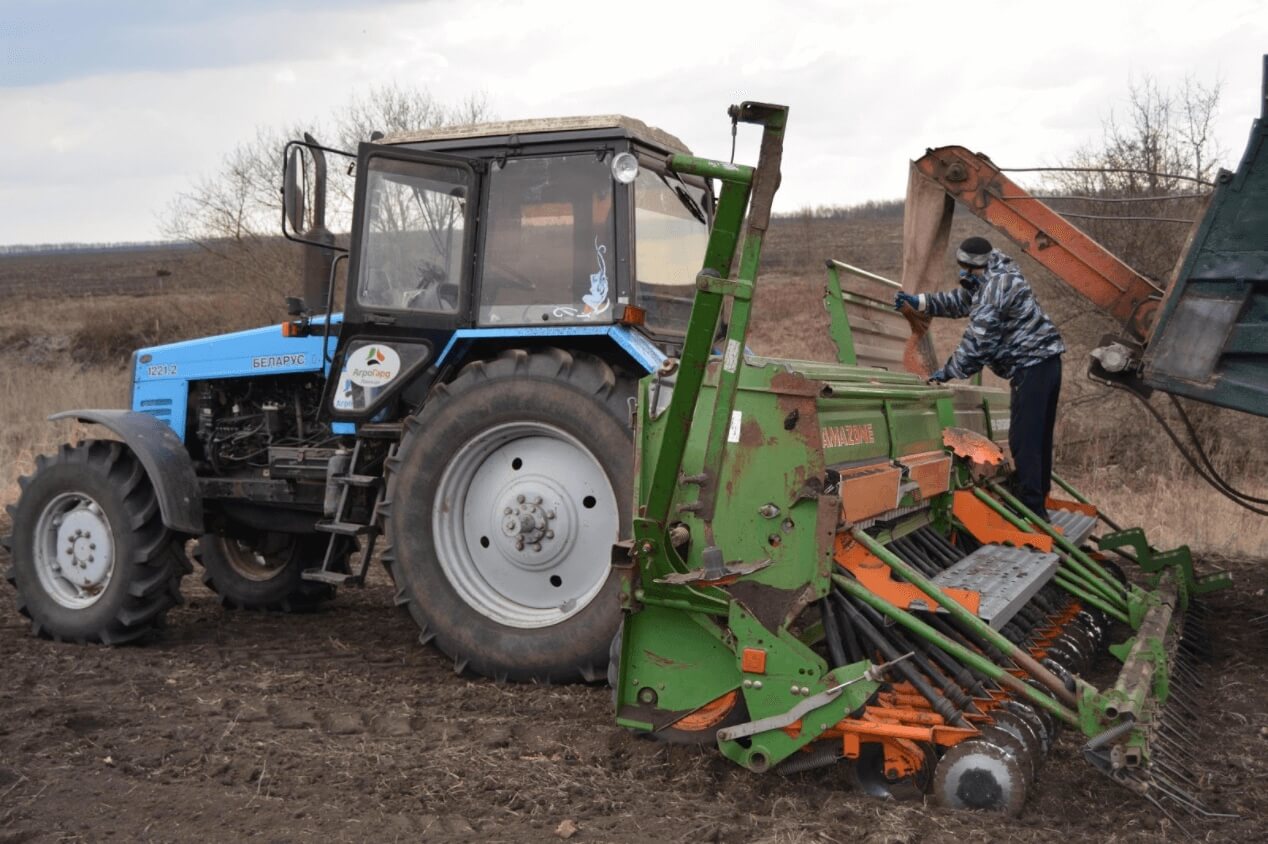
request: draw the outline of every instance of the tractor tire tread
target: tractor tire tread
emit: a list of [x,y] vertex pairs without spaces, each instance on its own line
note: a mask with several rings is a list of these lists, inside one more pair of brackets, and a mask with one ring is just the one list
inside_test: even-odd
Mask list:
[[451,381],[434,385],[424,406],[406,419],[405,426],[408,433],[395,457],[390,460],[385,497],[386,512],[384,530],[386,544],[381,560],[398,587],[394,600],[398,606],[405,608],[420,628],[420,644],[433,643],[452,660],[458,674],[470,669],[501,682],[511,681],[544,683],[595,682],[606,677],[607,661],[600,655],[590,655],[572,664],[525,670],[517,666],[500,665],[462,651],[433,623],[396,567],[403,565],[391,542],[392,530],[391,504],[397,488],[397,472],[414,442],[427,431],[429,420],[474,387],[498,379],[566,380],[573,389],[596,397],[612,417],[628,430],[630,422],[627,401],[621,390],[622,383],[631,384],[633,378],[617,372],[606,360],[588,353],[570,351],[556,347],[531,349],[511,348],[488,360],[476,360],[465,365]]
[[[126,572],[127,583],[114,599],[118,603],[106,622],[75,629],[40,620],[41,611],[34,610],[28,589],[41,589],[33,572],[26,578],[16,558],[6,578],[17,589],[17,610],[31,620],[32,632],[39,637],[78,643],[98,642],[109,645],[137,641],[162,624],[167,610],[180,602],[180,580],[187,571],[182,542],[163,525],[155,491],[137,457],[120,442],[103,440],[85,440],[74,445],[62,444],[54,455],[37,456],[35,473],[19,480],[24,496],[60,466],[72,465],[113,489],[130,531],[133,553],[116,557],[114,577]],[[31,522],[38,514],[23,512],[21,497],[17,505],[8,509],[13,519],[12,552],[16,557],[19,535],[24,529],[35,530]]]

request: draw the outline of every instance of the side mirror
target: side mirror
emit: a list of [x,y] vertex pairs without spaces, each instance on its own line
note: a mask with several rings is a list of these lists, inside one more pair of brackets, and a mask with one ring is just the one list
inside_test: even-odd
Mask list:
[[285,303],[288,315],[294,317],[305,315],[308,311],[307,305],[302,297],[286,296]]
[[301,180],[304,163],[302,148],[295,145],[291,150],[285,166],[283,193],[285,217],[294,233],[302,233],[307,215],[306,200]]

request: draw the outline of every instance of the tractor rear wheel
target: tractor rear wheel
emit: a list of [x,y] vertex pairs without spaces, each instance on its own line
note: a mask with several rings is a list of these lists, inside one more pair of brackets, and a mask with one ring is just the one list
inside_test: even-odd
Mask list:
[[16,506],[9,508],[14,524],[10,542],[13,564],[8,576],[18,590],[17,609],[30,618],[35,634],[61,641],[116,643],[130,642],[161,625],[168,609],[180,601],[180,580],[190,569],[181,541],[163,525],[155,492],[140,462],[124,444],[112,441],[97,440],[62,446],[55,455],[37,457],[35,474],[19,481],[22,491]]
[[385,559],[398,585],[398,603],[404,603],[429,640],[454,659],[455,667],[504,680],[554,682],[603,680],[609,643],[621,620],[617,580],[610,571],[610,545],[629,532],[633,461],[629,408],[634,386],[598,357],[556,349],[507,351],[493,361],[469,363],[450,384],[438,386],[421,411],[410,420],[388,480]]
[[259,531],[239,535],[205,534],[200,540],[194,556],[204,567],[203,583],[220,596],[221,602],[226,608],[252,610],[276,610],[284,612],[301,612],[310,610],[334,598],[335,586],[302,580],[303,569],[320,567],[330,537],[325,534],[300,535]]

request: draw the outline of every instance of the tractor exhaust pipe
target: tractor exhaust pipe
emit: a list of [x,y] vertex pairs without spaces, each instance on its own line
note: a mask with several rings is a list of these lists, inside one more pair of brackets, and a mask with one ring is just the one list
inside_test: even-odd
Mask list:
[[327,185],[327,166],[324,153],[311,134],[305,133],[304,138],[313,157],[314,173],[312,223],[305,235],[306,240],[322,245],[305,250],[302,274],[302,295],[310,313],[325,313],[329,299],[332,269],[335,253],[333,248],[335,240],[333,233],[327,228],[325,220]]

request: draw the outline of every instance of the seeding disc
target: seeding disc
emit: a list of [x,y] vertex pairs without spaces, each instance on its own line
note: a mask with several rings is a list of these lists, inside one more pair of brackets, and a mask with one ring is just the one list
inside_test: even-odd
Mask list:
[[870,796],[898,800],[920,799],[929,789],[937,753],[932,746],[923,742],[918,742],[925,759],[925,766],[913,775],[890,779],[885,772],[884,748],[879,744],[869,742],[861,744],[859,757],[849,766],[849,777],[853,787]]
[[1032,718],[1032,713],[1026,712],[1022,706],[1013,701],[1008,701],[990,713],[996,725],[1020,740],[1025,745],[1028,755],[1036,762],[1043,758],[1046,752],[1045,740],[1046,736],[1040,723],[1037,718]]
[[[1049,738],[1049,743],[1055,742],[1056,738],[1063,726],[1063,722],[1058,719],[1047,710],[1035,705],[1032,710],[1042,723]],[[1031,679],[1026,681],[1028,685],[1040,692],[1047,695],[1051,692],[1036,680]]]
[[1036,755],[1031,754],[1028,743],[1019,738],[1013,733],[999,725],[985,725],[980,728],[980,737],[994,745],[1003,749],[1015,758],[1027,779],[1027,783],[1033,783],[1036,778],[1039,760]]
[[1067,623],[1063,630],[1062,635],[1077,644],[1079,652],[1085,655],[1089,663],[1095,658],[1098,648],[1098,644],[1094,635],[1080,623],[1080,619],[1076,618]]
[[1025,802],[1027,783],[1021,764],[1010,752],[982,738],[973,738],[954,746],[941,759],[934,773],[933,794],[939,805],[952,808],[999,810],[1012,817],[1019,815]]

